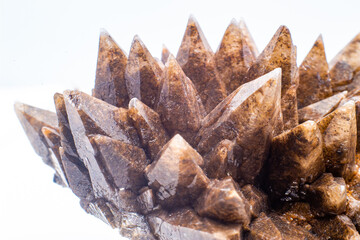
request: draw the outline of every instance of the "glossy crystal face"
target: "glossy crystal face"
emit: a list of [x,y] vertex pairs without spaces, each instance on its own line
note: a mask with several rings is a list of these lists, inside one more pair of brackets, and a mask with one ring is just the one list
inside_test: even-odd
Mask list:
[[128,56],[116,43],[107,32],[101,31],[95,85],[91,96],[76,89],[54,94],[56,113],[19,103],[15,104],[15,111],[36,153],[55,171],[54,182],[70,189],[80,199],[81,208],[120,231],[120,235],[133,239],[183,240],[188,239],[360,239],[360,177],[359,170],[360,127],[360,35],[356,36],[328,65],[321,35],[298,68],[296,61],[296,48],[287,27],[281,26],[260,55],[244,22],[231,21],[217,50],[213,53],[196,19],[190,17],[176,58],[164,45],[161,61],[153,57],[139,37],[135,36]]

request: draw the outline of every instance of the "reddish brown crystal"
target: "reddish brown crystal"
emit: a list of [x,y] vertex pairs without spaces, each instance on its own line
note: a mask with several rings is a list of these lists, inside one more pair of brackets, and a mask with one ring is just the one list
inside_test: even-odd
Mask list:
[[165,45],[163,45],[162,52],[161,60],[163,64],[167,64],[166,63],[170,54],[170,52]]
[[104,30],[100,34],[98,57],[96,75],[95,85],[94,89],[93,96],[102,100],[108,103],[118,107],[127,107],[129,99],[126,87],[125,78],[125,68],[127,64],[127,57],[123,50],[119,47],[109,34]]
[[329,70],[325,54],[324,46],[322,36],[320,35],[312,48],[301,64],[299,68],[299,86],[297,90],[297,98],[298,108],[302,108],[306,106],[314,103],[331,96],[332,92],[330,80],[329,75]]
[[242,192],[249,205],[250,209],[250,212],[253,218],[255,218],[259,217],[260,213],[265,212],[267,211],[268,207],[268,200],[267,195],[260,190],[258,189],[254,186],[250,184],[248,184],[241,188],[241,192]]
[[207,187],[209,180],[199,166],[203,166],[203,159],[181,136],[177,134],[165,145],[159,154],[157,160],[155,161],[145,169],[145,173],[151,188],[155,190],[160,204],[168,208],[186,205],[194,201]]
[[355,104],[353,101],[349,101],[330,114],[318,121],[319,128],[323,135],[324,143],[324,157],[327,162],[327,170],[335,175],[334,176],[344,177],[348,182],[356,172],[355,160],[356,144],[357,138],[356,131],[356,115]]
[[301,123],[310,120],[318,120],[323,117],[330,113],[338,107],[340,103],[346,96],[348,92],[344,90],[344,92],[339,93],[327,98],[309,105],[303,108],[299,109],[298,113],[299,115],[299,122]]
[[174,57],[171,54],[166,65],[166,69],[164,73],[157,110],[165,127],[171,136],[179,134],[183,137],[190,143],[192,143],[192,139],[201,126],[201,121],[205,114],[204,108],[193,83],[191,81],[184,73]]
[[227,224],[227,225],[204,218],[199,217],[191,208],[186,208],[171,212],[162,211],[149,215],[147,219],[154,235],[160,239],[165,240],[204,239],[211,240],[233,240],[242,239],[242,230],[240,225],[234,224]]
[[212,181],[202,195],[198,198],[197,203],[195,208],[199,215],[208,217],[227,222],[234,222],[241,223],[244,227],[248,227],[250,223],[251,218],[250,207],[246,199],[236,184],[230,176],[222,180],[216,180]]
[[220,78],[225,83],[228,94],[232,92],[237,88],[244,83],[243,79],[248,69],[253,63],[255,60],[254,54],[247,41],[248,40],[244,34],[243,29],[241,29],[235,19],[230,24],[226,30],[221,43],[218,49],[215,54],[216,69]]
[[287,201],[300,198],[299,194],[301,185],[307,182],[313,182],[325,169],[325,163],[322,150],[323,142],[321,133],[315,122],[311,121],[308,121],[304,123],[274,138],[273,138],[271,146],[271,158],[269,162],[269,179],[270,191],[273,197],[277,197]]
[[129,110],[128,114],[132,121],[132,122],[136,129],[141,141],[142,146],[147,150],[151,160],[154,160],[161,149],[166,143],[169,139],[169,138],[161,122],[159,114],[147,106],[139,100],[133,97],[129,104]]
[[285,130],[295,127],[298,123],[296,90],[298,85],[296,58],[296,47],[293,45],[289,29],[282,25],[277,31],[269,43],[250,68],[246,75],[245,82],[251,81],[279,67],[282,69],[281,90],[281,105]]
[[145,103],[149,107],[154,109],[157,102],[158,94],[161,80],[162,70],[157,61],[150,53],[138,36],[135,36],[132,43],[125,74],[127,90],[130,98],[136,98],[140,100]]
[[214,107],[226,97],[226,86],[216,74],[216,70],[214,58],[214,54],[211,49],[200,28],[196,20],[191,16],[189,19],[183,39],[176,58],[185,73],[193,82],[198,92],[205,107],[206,112],[210,112]]

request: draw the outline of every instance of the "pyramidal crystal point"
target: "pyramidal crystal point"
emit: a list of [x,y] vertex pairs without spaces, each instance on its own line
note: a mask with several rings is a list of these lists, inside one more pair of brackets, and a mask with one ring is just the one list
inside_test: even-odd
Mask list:
[[34,150],[54,172],[53,181],[63,187],[67,187],[79,198],[80,206],[88,213],[98,218],[113,228],[118,228],[121,235],[129,239],[170,240],[199,239],[222,240],[311,239],[360,239],[360,35],[351,40],[330,63],[327,62],[323,38],[319,36],[303,61],[297,67],[296,60],[297,49],[292,41],[289,29],[281,25],[263,51],[259,54],[255,43],[244,21],[231,20],[214,54],[197,20],[190,15],[176,58],[163,46],[160,60],[151,54],[139,37],[135,35],[127,55],[105,29],[100,29],[95,84],[92,95],[76,90],[68,90],[54,95],[56,113],[21,103],[15,103],[15,112]]

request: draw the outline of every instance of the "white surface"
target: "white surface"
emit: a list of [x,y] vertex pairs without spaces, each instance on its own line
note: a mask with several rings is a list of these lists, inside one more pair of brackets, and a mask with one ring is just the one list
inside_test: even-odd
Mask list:
[[63,189],[52,183],[52,172],[33,151],[13,111],[13,103],[17,100],[43,108],[53,110],[53,93],[68,88],[77,88],[89,92],[93,85],[95,74],[99,28],[105,28],[125,51],[129,52],[130,45],[134,35],[138,33],[154,56],[160,57],[162,43],[166,44],[172,53],[176,54],[183,35],[189,14],[193,13],[198,20],[211,46],[215,51],[227,26],[232,18],[244,18],[261,52],[281,23],[287,25],[298,48],[298,63],[299,65],[319,34],[323,34],[328,61],[348,42],[360,31],[360,1],[252,1],[196,1],[192,0],[180,1],[115,1],[75,1],[71,0],[53,1],[32,1],[0,0],[0,130],[1,134],[0,143],[0,239],[119,239],[119,235],[97,219],[86,214],[79,205],[78,200],[68,189]]

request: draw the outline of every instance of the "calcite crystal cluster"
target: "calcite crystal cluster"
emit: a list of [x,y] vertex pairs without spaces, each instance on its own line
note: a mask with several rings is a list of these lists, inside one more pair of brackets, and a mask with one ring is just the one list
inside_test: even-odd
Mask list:
[[299,67],[296,63],[296,48],[287,27],[281,26],[260,55],[244,22],[231,21],[216,52],[212,51],[196,21],[190,17],[179,51],[175,58],[164,46],[161,61],[153,57],[139,37],[135,36],[128,56],[106,32],[101,32],[95,84],[92,95],[75,90],[54,94],[56,113],[51,112],[20,103],[15,104],[15,111],[34,149],[44,162],[55,170],[54,182],[69,188],[79,197],[82,208],[115,228],[120,228],[120,234],[131,239],[158,239],[165,240],[206,239],[227,240],[244,239],[293,239],[360,239],[360,174],[359,169],[360,129],[360,35],[357,35],[328,65],[321,35]]

